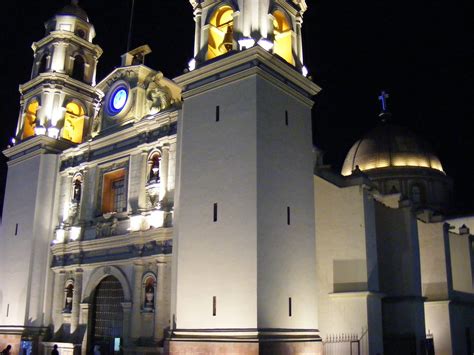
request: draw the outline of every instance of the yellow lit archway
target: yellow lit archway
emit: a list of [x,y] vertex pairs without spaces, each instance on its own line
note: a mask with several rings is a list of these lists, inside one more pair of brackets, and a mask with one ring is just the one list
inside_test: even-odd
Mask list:
[[81,143],[83,138],[83,131],[84,127],[85,115],[83,107],[79,104],[75,102],[69,102],[66,107],[66,111],[64,121],[64,126],[62,132],[62,137],[65,139],[75,143]]
[[293,55],[292,44],[292,29],[285,14],[281,10],[277,10],[273,13],[274,21],[273,19],[274,33],[274,43],[273,52],[283,58],[284,60],[293,65],[295,64]]
[[208,39],[208,48],[207,59],[212,59],[228,52],[232,49],[233,29],[233,9],[229,6],[226,5],[219,8],[215,11],[210,20],[209,34]]
[[24,119],[23,129],[21,138],[22,140],[35,135],[35,131],[37,116],[37,111],[39,107],[39,103],[36,99],[28,104],[25,114]]

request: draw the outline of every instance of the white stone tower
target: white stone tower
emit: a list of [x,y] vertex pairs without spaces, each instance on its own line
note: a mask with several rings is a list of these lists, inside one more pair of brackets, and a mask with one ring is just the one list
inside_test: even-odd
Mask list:
[[50,323],[49,317],[52,300],[45,295],[51,294],[52,282],[50,267],[49,247],[54,235],[53,218],[56,204],[55,197],[59,161],[58,154],[76,143],[81,143],[89,134],[89,120],[94,116],[100,96],[94,87],[96,64],[102,50],[91,42],[96,34],[84,11],[73,1],[46,23],[46,37],[33,44],[34,60],[31,80],[20,87],[21,103],[19,122],[13,146],[2,152],[9,158],[8,171],[0,244],[0,279],[5,286],[0,289],[0,340],[14,346],[14,353],[18,353],[21,340],[25,340],[22,346],[35,350],[38,338]]
[[192,1],[196,23],[196,44],[195,57],[190,63],[190,72],[176,79],[183,88],[182,118],[178,124],[177,192],[175,202],[174,277],[171,334],[168,347],[171,354],[197,353],[208,354],[319,354],[322,350],[317,328],[316,303],[313,178],[313,163],[311,117],[312,98],[320,89],[302,74],[301,24],[306,5],[303,0],[240,0],[236,1]]

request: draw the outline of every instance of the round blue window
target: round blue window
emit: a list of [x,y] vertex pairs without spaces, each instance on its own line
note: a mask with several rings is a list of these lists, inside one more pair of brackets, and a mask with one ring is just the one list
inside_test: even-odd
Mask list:
[[128,99],[128,91],[127,87],[119,86],[114,91],[110,97],[108,105],[108,110],[111,115],[116,115],[120,112],[122,111],[126,104]]

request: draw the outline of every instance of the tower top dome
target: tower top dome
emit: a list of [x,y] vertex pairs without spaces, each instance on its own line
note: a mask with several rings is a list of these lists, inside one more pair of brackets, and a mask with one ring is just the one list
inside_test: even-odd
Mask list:
[[408,129],[388,122],[381,122],[379,125],[355,143],[349,151],[345,159],[342,169],[341,174],[345,176],[351,175],[354,170],[359,169],[366,172],[382,169],[390,169],[408,167],[415,167],[431,169],[444,173],[440,160],[434,153],[430,145],[426,141],[421,139]]
[[90,22],[87,13],[79,6],[78,1],[79,0],[72,0],[71,3],[63,7],[57,14],[58,15],[67,15],[74,16],[86,22]]

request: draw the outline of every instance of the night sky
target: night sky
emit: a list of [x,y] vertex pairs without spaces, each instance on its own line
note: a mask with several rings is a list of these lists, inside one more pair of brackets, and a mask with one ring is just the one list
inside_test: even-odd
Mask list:
[[[473,163],[474,141],[473,136],[474,97],[474,0],[427,0],[411,1],[367,0],[363,1],[307,0],[309,8],[304,18],[303,33],[305,63],[315,82],[324,89],[315,99],[316,103],[313,113],[314,144],[325,151],[325,162],[339,170],[347,152],[355,141],[377,124],[380,105],[377,97],[382,89],[390,93],[389,106],[394,122],[408,127],[431,143],[438,155],[447,174],[454,179],[456,204],[460,212],[474,211]],[[44,34],[43,24],[67,2],[60,0],[29,1],[2,1],[1,61],[2,75],[0,114],[2,121],[0,148],[6,147],[16,128],[19,106],[18,85],[29,80],[33,60],[31,43],[40,40]],[[191,5],[188,0],[136,0],[132,48],[148,43],[154,52],[147,57],[146,65],[162,71],[168,79],[180,75],[193,54],[194,24]],[[120,56],[126,49],[131,0],[81,0],[80,4],[88,13],[97,33],[95,43],[103,47],[104,53],[99,62],[97,82],[120,64]],[[0,158],[0,196],[2,203],[6,171],[5,157]]]

